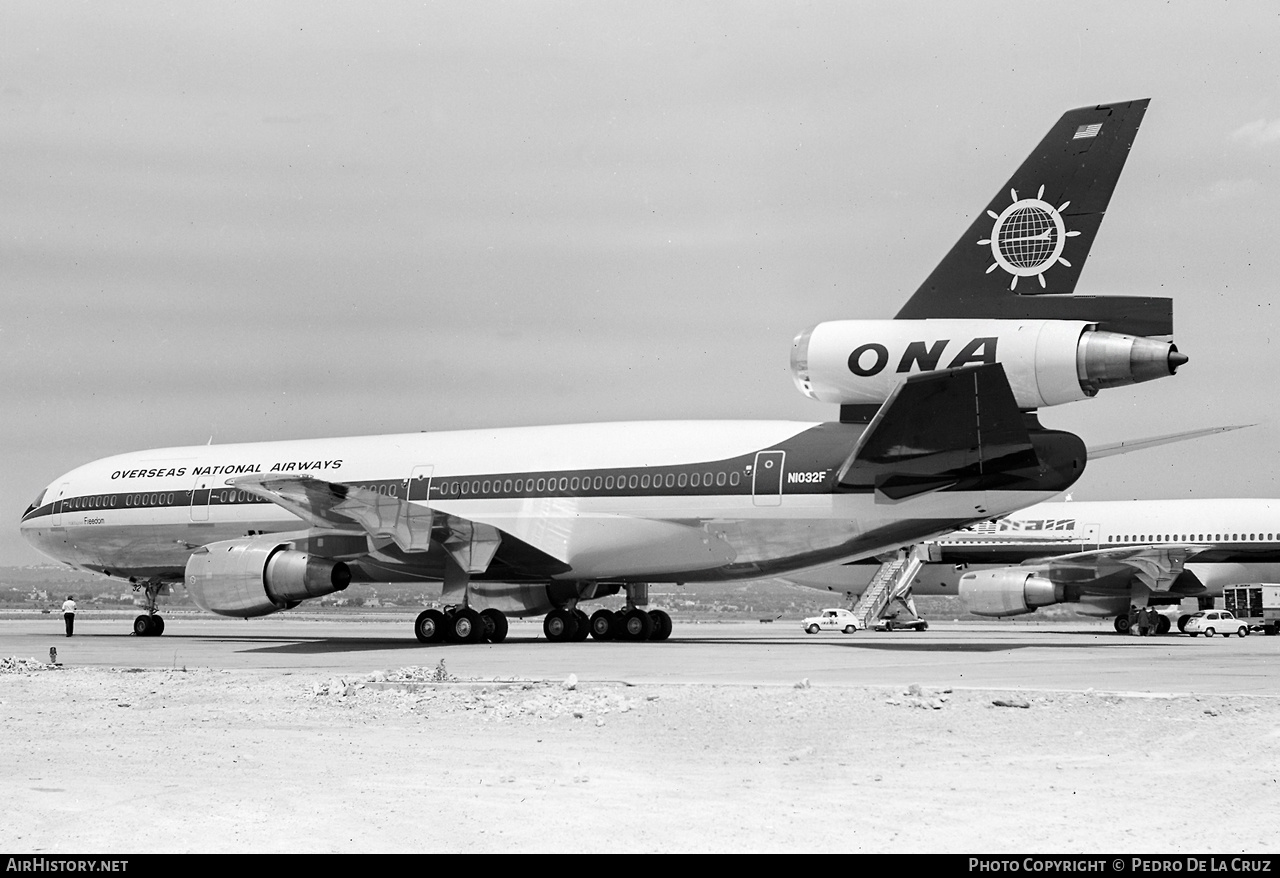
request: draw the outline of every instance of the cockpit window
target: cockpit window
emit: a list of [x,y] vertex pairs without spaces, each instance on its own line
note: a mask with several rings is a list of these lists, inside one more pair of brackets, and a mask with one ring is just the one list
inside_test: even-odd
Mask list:
[[48,492],[48,487],[45,490],[41,491],[33,503],[28,508],[25,513],[28,513],[39,508],[42,504],[43,499]]

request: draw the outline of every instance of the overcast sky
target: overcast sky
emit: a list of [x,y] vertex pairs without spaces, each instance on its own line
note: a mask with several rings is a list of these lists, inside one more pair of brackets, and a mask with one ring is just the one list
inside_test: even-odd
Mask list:
[[1064,110],[1082,105],[1147,97],[1153,99],[1077,292],[1164,295],[1175,299],[1175,342],[1192,360],[1175,377],[1044,412],[1042,420],[1095,444],[1218,424],[1258,423],[1252,430],[1095,462],[1073,491],[1077,499],[1280,496],[1275,292],[1280,274],[1280,9],[1274,2],[694,3],[118,3],[6,0],[0,12],[0,375],[0,519],[0,565],[45,562],[18,537],[17,518],[39,491],[67,469],[109,454],[160,446],[470,427],[663,418],[834,419],[836,409],[801,397],[788,376],[792,336],[821,319],[891,317]]

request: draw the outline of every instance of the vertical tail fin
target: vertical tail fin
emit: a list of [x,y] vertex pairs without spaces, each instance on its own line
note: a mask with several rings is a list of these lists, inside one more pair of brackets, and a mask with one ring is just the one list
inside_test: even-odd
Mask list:
[[928,318],[1000,318],[1071,319],[1097,321],[1104,330],[1147,336],[1172,335],[1172,305],[1169,299],[1137,297],[1077,297],[1072,296],[1149,101],[1143,100],[1078,108],[1064,114],[897,315],[899,319]]

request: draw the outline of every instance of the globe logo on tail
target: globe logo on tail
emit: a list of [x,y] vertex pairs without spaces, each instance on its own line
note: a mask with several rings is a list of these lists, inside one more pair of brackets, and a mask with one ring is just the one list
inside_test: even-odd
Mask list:
[[1043,274],[1055,264],[1070,266],[1069,262],[1061,257],[1067,238],[1079,235],[1079,231],[1066,231],[1061,213],[1071,202],[1065,202],[1056,208],[1042,200],[1045,186],[1041,186],[1035,198],[1019,199],[1017,190],[1011,190],[1012,203],[999,214],[989,210],[987,214],[995,220],[990,238],[978,241],[978,245],[989,246],[995,261],[987,270],[988,275],[998,267],[1012,275],[1010,290],[1016,289],[1018,278],[1036,276],[1042,289],[1046,286]]

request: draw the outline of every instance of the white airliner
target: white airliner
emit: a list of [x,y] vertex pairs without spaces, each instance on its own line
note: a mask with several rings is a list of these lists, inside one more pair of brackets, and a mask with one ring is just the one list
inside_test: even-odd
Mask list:
[[[672,630],[669,615],[645,609],[648,583],[748,579],[843,563],[1023,508],[1065,490],[1081,475],[1087,454],[1077,436],[1040,427],[1034,409],[1094,396],[1100,389],[1170,376],[1185,359],[1172,344],[1172,308],[1168,299],[1071,295],[1146,107],[1146,100],[1082,108],[1065,113],[895,319],[824,323],[798,335],[792,351],[793,378],[804,394],[840,406],[840,422],[719,421],[591,424],[166,448],[108,457],[74,469],[53,481],[22,516],[22,533],[41,552],[73,566],[128,580],[147,594],[147,613],[135,620],[135,633],[152,636],[164,630],[155,599],[181,583],[202,609],[229,616],[263,616],[342,589],[352,580],[443,582],[442,610],[425,610],[414,623],[421,642],[503,640],[509,615],[546,614],[543,631],[550,640],[615,637],[664,639]],[[626,610],[587,617],[578,604],[622,591]]]
[[[1194,597],[1206,608],[1229,585],[1280,581],[1280,499],[1178,499],[1154,500],[1050,502],[1032,506],[999,519],[974,524],[921,545],[921,554],[928,557],[910,585],[913,595],[959,595],[973,614],[997,617],[1021,615],[1055,604],[1068,604],[1083,615],[1114,616],[1116,631],[1128,632],[1130,607],[1174,607]],[[848,583],[868,580],[870,569],[863,564],[862,576],[848,568],[786,577],[797,584],[859,593],[863,585]]]
[[1212,601],[1226,585],[1280,581],[1280,501],[1272,499],[1183,499],[1046,503],[996,521],[977,524],[935,542],[940,564],[928,566],[940,573],[935,583],[946,593],[959,593],[972,613],[994,616],[1016,615],[1057,603],[1069,603],[1081,613],[1116,617],[1116,631],[1128,631],[1127,612],[1131,606],[1172,606],[1189,597]]

